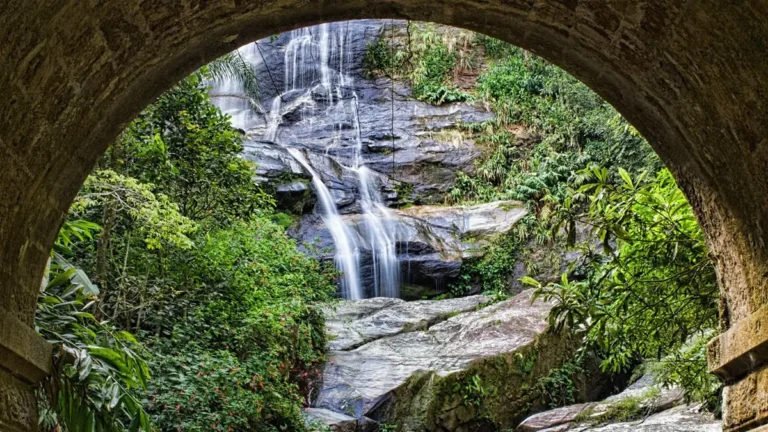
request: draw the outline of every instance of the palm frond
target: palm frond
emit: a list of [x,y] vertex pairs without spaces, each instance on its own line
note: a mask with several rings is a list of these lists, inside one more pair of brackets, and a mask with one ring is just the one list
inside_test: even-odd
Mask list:
[[219,58],[208,64],[208,70],[211,76],[214,81],[221,81],[229,79],[237,81],[242,84],[244,95],[253,103],[259,100],[259,89],[257,77],[254,69],[252,65],[246,61],[238,51],[234,51]]

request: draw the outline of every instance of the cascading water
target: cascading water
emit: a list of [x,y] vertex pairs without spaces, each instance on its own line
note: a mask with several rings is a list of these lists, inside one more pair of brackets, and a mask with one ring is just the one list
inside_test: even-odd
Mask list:
[[353,93],[352,101],[354,105],[353,121],[355,132],[354,170],[358,178],[362,211],[366,222],[367,236],[372,254],[374,289],[376,296],[399,297],[400,271],[400,266],[396,251],[395,230],[392,224],[393,219],[388,208],[383,204],[383,200],[373,177],[371,170],[362,164],[362,150],[361,127],[358,114],[359,109],[357,95]]
[[[324,24],[316,27],[300,29],[290,33],[290,38],[284,46],[283,92],[274,96],[269,112],[265,113],[263,138],[286,148],[290,155],[312,175],[312,185],[318,197],[318,211],[333,240],[335,248],[335,264],[342,274],[340,286],[343,296],[349,299],[365,298],[361,281],[362,248],[366,250],[365,258],[370,255],[374,296],[398,297],[400,282],[400,264],[396,252],[396,228],[390,210],[386,207],[378,188],[376,173],[367,167],[362,156],[361,126],[359,121],[357,97],[354,87],[354,80],[348,70],[350,64],[349,35],[339,26]],[[340,214],[333,194],[304,153],[292,143],[280,138],[280,126],[286,113],[298,112],[301,117],[306,109],[317,115],[315,108],[325,106],[323,115],[333,131],[333,138],[324,150],[326,155],[332,158],[347,172],[356,177],[363,223],[348,225]],[[226,100],[237,96],[237,83],[229,82],[217,83],[212,95],[223,94],[223,98],[214,98],[215,102],[233,117],[233,125],[246,130],[252,125],[247,122],[252,116],[240,101],[234,103]],[[256,43],[240,49],[240,54],[255,66],[266,64]],[[343,136],[351,124],[354,130],[354,137],[351,141]],[[330,150],[338,150],[335,157]]]
[[400,270],[400,264],[396,254],[396,244],[391,222],[395,219],[391,217],[389,209],[384,205],[370,171],[367,167],[362,166],[356,170],[359,180],[362,210],[366,224],[367,236],[372,255],[374,288],[375,296],[394,297],[399,296]]
[[322,210],[321,216],[333,239],[336,247],[335,264],[342,273],[342,293],[345,298],[354,300],[363,298],[359,275],[360,263],[360,254],[358,249],[352,241],[353,237],[349,227],[345,225],[338,211],[334,200],[330,192],[299,149],[295,148],[287,148],[288,152],[312,175],[312,183],[316,191]]

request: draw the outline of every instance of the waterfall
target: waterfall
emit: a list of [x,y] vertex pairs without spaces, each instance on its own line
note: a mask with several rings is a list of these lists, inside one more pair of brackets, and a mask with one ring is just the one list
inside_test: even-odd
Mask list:
[[335,264],[342,274],[341,285],[344,298],[353,300],[363,298],[359,275],[360,264],[359,260],[360,256],[359,249],[353,246],[353,236],[348,226],[346,226],[339,213],[332,195],[321,179],[301,152],[296,148],[287,148],[288,152],[312,175],[312,184],[316,191],[322,210],[321,216],[333,239],[336,247]]
[[282,119],[281,110],[282,106],[282,102],[281,97],[278,96],[273,99],[271,108],[267,118],[268,119],[265,136],[266,139],[273,142],[277,142],[277,134],[280,123]]
[[366,224],[368,239],[372,254],[374,277],[373,275],[375,296],[398,297],[399,293],[400,273],[400,265],[396,253],[394,231],[391,226],[393,219],[388,208],[385,206],[374,181],[369,168],[363,166],[355,170],[359,180],[362,210]]
[[312,37],[307,28],[292,31],[292,37],[285,49],[284,56],[285,69],[284,76],[285,91],[295,90],[304,87],[304,74],[306,70],[304,67],[311,58]]
[[353,92],[354,113],[352,113],[356,144],[354,162],[354,171],[358,177],[361,206],[365,221],[372,255],[374,276],[374,291],[376,296],[399,297],[400,273],[400,266],[396,251],[395,229],[392,225],[393,218],[390,211],[385,205],[378,188],[373,178],[371,170],[363,165],[362,152],[361,126],[359,120],[359,107],[357,94]]
[[[312,177],[311,184],[318,197],[317,211],[332,238],[336,250],[334,260],[335,264],[342,274],[340,285],[344,299],[359,299],[365,297],[361,269],[363,258],[361,248],[371,252],[372,286],[367,286],[375,296],[398,297],[400,282],[400,264],[396,251],[396,228],[392,214],[385,204],[380,191],[376,173],[366,166],[363,154],[358,98],[349,68],[352,61],[349,45],[350,36],[339,25],[323,24],[319,26],[292,31],[283,47],[284,71],[270,70],[270,76],[283,76],[283,92],[272,99],[270,110],[264,116],[263,139],[281,145]],[[303,151],[279,135],[285,114],[298,109],[299,117],[303,121],[305,109],[311,108],[314,115],[318,115],[317,107],[322,104],[326,110],[319,112],[329,124],[332,135],[323,153],[339,164],[343,171],[355,175],[363,223],[349,225],[340,214],[331,191]],[[217,83],[213,93],[225,96],[213,101],[231,115],[234,125],[248,131],[252,114],[238,101],[232,102],[231,97],[239,89],[236,82]],[[254,66],[267,67],[256,44],[267,44],[262,40],[239,50]],[[345,138],[345,132],[351,123],[355,139]],[[352,157],[342,157],[344,150],[352,151]],[[341,150],[337,156],[330,154],[332,148]]]

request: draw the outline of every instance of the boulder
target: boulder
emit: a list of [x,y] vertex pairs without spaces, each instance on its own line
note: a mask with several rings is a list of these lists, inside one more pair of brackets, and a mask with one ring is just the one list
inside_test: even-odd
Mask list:
[[[398,425],[405,430],[454,431],[485,430],[476,428],[488,421],[499,427],[515,426],[540,399],[534,388],[536,380],[564,362],[576,348],[562,335],[547,333],[547,318],[551,305],[540,301],[531,302],[531,291],[526,291],[511,299],[476,310],[489,300],[481,296],[439,301],[405,302],[395,299],[374,299],[342,303],[337,309],[338,316],[329,319],[329,332],[333,341],[324,372],[324,381],[315,403],[316,407]],[[481,399],[485,408],[479,409]]]
[[710,414],[701,413],[701,407],[697,405],[682,405],[652,415],[646,418],[637,421],[609,424],[599,427],[578,426],[567,430],[574,432],[722,432],[722,422],[714,419]]
[[332,432],[357,432],[358,419],[341,413],[329,410],[316,408],[304,408],[304,414],[305,420],[309,429],[314,430],[316,425],[319,424],[329,427]]
[[278,210],[285,211],[296,214],[301,214],[312,210],[317,200],[316,193],[310,186],[311,178],[310,174],[290,155],[286,149],[271,142],[255,141],[246,141],[244,145],[243,158],[253,163],[255,175],[255,179],[274,194]]
[[415,206],[394,211],[399,220],[398,229],[398,251],[402,266],[401,271],[405,282],[401,290],[401,297],[405,299],[414,299],[437,296],[446,292],[449,285],[458,276],[464,259],[482,256],[492,241],[500,235],[507,233],[527,213],[523,204],[515,201],[498,201],[474,206]]
[[594,404],[586,403],[584,404],[577,404],[555,409],[534,415],[524,420],[517,428],[517,432],[533,432],[550,431],[557,428],[561,428],[565,431],[575,419],[585,410]]
[[[543,412],[530,416],[517,426],[516,432],[550,432],[554,431],[605,432],[665,432],[722,431],[721,424],[710,415],[701,412],[699,405],[684,405],[683,392],[679,389],[662,388],[655,384],[653,375],[647,374],[620,393],[597,403],[580,404],[563,407]],[[635,418],[634,421],[627,421],[622,418]]]

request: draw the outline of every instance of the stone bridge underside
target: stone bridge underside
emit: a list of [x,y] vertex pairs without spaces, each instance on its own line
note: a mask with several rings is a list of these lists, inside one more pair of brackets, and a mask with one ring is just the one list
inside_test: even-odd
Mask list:
[[654,146],[684,189],[705,229],[721,283],[723,333],[710,344],[710,368],[728,379],[725,407],[725,428],[729,431],[751,430],[768,423],[768,250],[768,29],[768,0],[94,0],[0,0],[0,281],[0,429],[31,431],[37,427],[32,385],[48,372],[49,348],[32,330],[35,302],[46,259],[62,219],[78,189],[100,154],[141,109],[187,74],[211,60],[250,41],[290,29],[330,21],[363,18],[400,18],[431,21],[470,29],[511,42],[544,57],[581,79],[617,108]]

